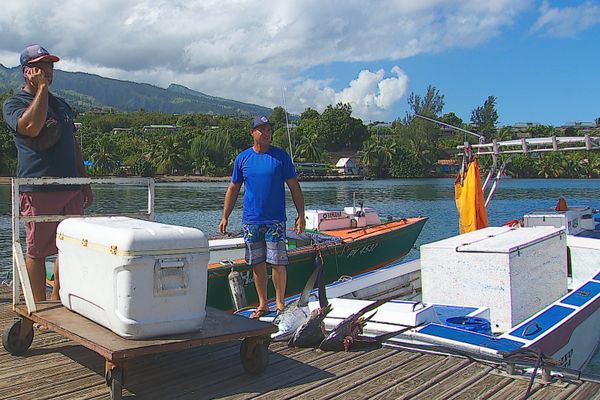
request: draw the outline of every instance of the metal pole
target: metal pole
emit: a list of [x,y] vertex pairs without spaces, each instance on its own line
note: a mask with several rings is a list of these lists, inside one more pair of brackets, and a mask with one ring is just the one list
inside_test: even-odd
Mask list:
[[286,126],[288,137],[288,142],[289,144],[290,156],[293,164],[294,160],[293,151],[292,149],[291,136],[290,132],[288,116],[286,102],[285,96],[285,92],[286,88],[284,87],[282,91],[283,95],[283,102],[286,121]]
[[12,182],[11,189],[12,199],[11,197],[12,210],[12,216],[11,220],[12,226],[12,261],[13,307],[17,305],[20,297],[21,283],[19,277],[19,273],[17,269],[17,255],[14,249],[14,245],[18,242],[20,233],[19,232],[19,211],[20,213],[18,198],[19,198],[18,189],[19,185],[13,177]]

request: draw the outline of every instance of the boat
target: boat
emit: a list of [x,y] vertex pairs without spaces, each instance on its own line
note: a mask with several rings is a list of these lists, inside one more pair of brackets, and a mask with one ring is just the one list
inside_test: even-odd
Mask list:
[[[506,366],[513,373],[515,366],[530,367],[537,365],[548,372],[557,371],[579,377],[600,345],[600,265],[587,263],[588,268],[580,268],[576,262],[568,277],[567,272],[566,244],[570,242],[564,226],[490,227],[421,246],[422,257],[416,260],[402,261],[327,285],[325,292],[333,309],[324,320],[326,330],[330,331],[345,318],[378,299],[387,298],[387,302],[365,316],[368,321],[364,328],[364,335],[373,336],[396,332],[407,327],[413,328],[387,340],[385,346],[436,353],[461,355]],[[582,249],[570,249],[571,255],[584,251],[589,260],[600,256],[600,225],[595,223],[592,229],[579,228],[575,237],[592,240],[585,247],[579,242],[573,242]],[[504,277],[492,277],[485,264],[487,258],[489,265],[506,273]],[[562,221],[573,228],[574,219],[588,214],[576,212]],[[311,311],[319,307],[317,290],[308,305]],[[451,275],[464,278],[464,274],[470,274],[471,279],[450,280]],[[273,320],[275,312],[262,317],[264,321]],[[553,270],[564,269],[564,274],[549,273]],[[498,283],[512,280],[506,288]],[[528,218],[528,224],[534,224],[535,220]],[[571,263],[581,257],[571,257]],[[566,289],[569,282],[574,289]],[[249,316],[251,309],[242,313]],[[573,207],[579,211],[587,208]]]
[[[407,255],[412,249],[428,217],[414,217],[382,221],[373,208],[353,206],[338,211],[306,210],[306,234],[298,235],[292,231],[288,232],[288,248],[289,264],[287,268],[287,282],[286,293],[290,296],[301,292],[312,270],[315,258],[319,253],[325,265],[323,277],[326,283],[334,282],[342,278],[352,276],[387,265]],[[239,273],[247,304],[257,304],[258,300],[253,282],[252,269],[244,260],[245,245],[242,238],[209,239],[210,257],[208,273],[207,305],[221,309],[230,310],[240,308],[233,302],[228,276],[233,271]],[[274,290],[269,286],[268,297],[274,298]]]
[[[389,290],[391,281],[421,283],[421,301],[407,301],[406,296],[416,296],[417,289],[409,286],[405,294],[393,295],[383,304],[365,316],[364,334],[375,337],[383,334],[404,331],[388,340],[386,345],[434,353],[457,354],[506,366],[508,373],[514,373],[516,365],[534,367],[532,378],[539,367],[546,381],[551,380],[551,370],[560,370],[578,378],[597,350],[600,340],[600,233],[599,216],[589,207],[568,207],[562,198],[552,210],[534,210],[518,221],[499,227],[487,227],[486,210],[510,157],[498,168],[499,155],[538,152],[600,149],[600,138],[546,138],[542,140],[470,145],[465,142],[462,174],[457,178],[456,185],[467,186],[463,180],[475,178],[465,196],[456,195],[461,234],[422,246],[418,267],[420,278],[415,278],[417,261],[410,263],[414,268],[409,272],[404,264],[394,265],[327,286],[326,292],[333,309],[324,320],[326,330],[331,330],[344,319],[371,304]],[[493,158],[493,167],[481,187],[478,170],[470,177],[466,173],[476,160],[473,149],[482,154],[488,147]],[[492,180],[494,181],[485,201],[483,192]],[[308,304],[311,310],[318,308],[320,302],[313,301]]]
[[[287,240],[289,263],[287,267],[287,281],[286,294],[293,295],[300,292],[309,276],[317,253],[323,259],[325,266],[323,278],[327,284],[342,278],[355,275],[384,266],[407,255],[412,249],[428,218],[422,216],[382,220],[375,209],[356,204],[351,207],[347,207],[342,210],[309,210],[305,211],[306,223],[306,232],[301,235],[295,234],[293,230],[288,231]],[[209,256],[207,294],[207,306],[225,310],[239,309],[241,305],[234,303],[235,299],[229,277],[231,272],[237,272],[241,278],[241,284],[235,285],[238,290],[243,292],[246,304],[257,304],[258,301],[253,280],[252,268],[245,263],[245,245],[242,237],[226,237],[209,240]],[[36,178],[26,182],[40,185],[69,182],[133,184],[148,184],[148,210],[133,214],[112,214],[116,216],[132,216],[137,218],[154,220],[154,181],[149,179],[113,178]],[[14,242],[20,245],[17,240],[18,236],[19,216],[12,214]],[[46,280],[48,285],[53,285],[53,265],[50,261],[46,266]],[[19,180],[14,180],[13,185],[13,202],[17,202]],[[44,220],[61,221],[65,216],[47,216]],[[271,286],[268,291],[268,297],[274,298],[274,290]],[[91,217],[109,216],[105,214],[96,214]],[[18,268],[13,265],[13,272]]]

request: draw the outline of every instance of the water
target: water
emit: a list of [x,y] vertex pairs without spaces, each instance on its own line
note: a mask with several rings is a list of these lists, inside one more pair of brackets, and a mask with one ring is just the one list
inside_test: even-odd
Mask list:
[[[452,179],[424,179],[420,180],[389,180],[322,182],[301,182],[307,208],[320,209],[339,209],[344,206],[351,206],[354,194],[357,201],[374,208],[383,216],[402,217],[424,215],[430,218],[409,257],[417,257],[419,245],[458,234],[458,226]],[[570,206],[582,205],[600,208],[600,180],[584,180],[506,179],[501,182],[488,211],[489,225],[501,225],[508,220],[515,219],[534,209],[554,207],[559,197],[565,197]],[[222,205],[228,182],[204,182],[200,183],[165,183],[156,185],[156,221],[199,228],[210,236],[216,235],[222,212]],[[130,212],[144,209],[146,202],[146,188],[105,186],[95,186],[95,203],[89,212]],[[11,269],[10,186],[0,185],[0,276]],[[229,231],[234,232],[241,230],[241,196],[230,219]],[[287,203],[288,225],[293,224],[296,212],[288,193]],[[600,374],[600,353],[597,353],[587,372]]]

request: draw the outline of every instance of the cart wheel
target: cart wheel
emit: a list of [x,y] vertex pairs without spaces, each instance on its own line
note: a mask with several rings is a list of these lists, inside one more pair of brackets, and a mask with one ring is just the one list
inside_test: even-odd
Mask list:
[[122,368],[114,367],[114,368],[107,370],[105,374],[105,380],[107,385],[110,389],[111,395],[111,400],[122,400],[123,372]]
[[269,344],[267,340],[263,341],[255,339],[246,338],[241,342],[240,353],[241,362],[245,371],[250,374],[259,374],[263,372],[268,364],[269,358],[268,346]]
[[31,329],[24,338],[21,338],[21,326],[22,320],[20,319],[13,322],[12,325],[7,326],[4,331],[2,337],[2,344],[6,351],[13,355],[20,355],[26,352],[31,345],[33,340],[33,327],[29,328]]

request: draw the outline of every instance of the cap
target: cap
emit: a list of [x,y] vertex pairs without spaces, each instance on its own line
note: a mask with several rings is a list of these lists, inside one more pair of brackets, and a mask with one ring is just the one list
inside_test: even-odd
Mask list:
[[269,120],[266,116],[258,116],[254,118],[251,125],[251,128],[254,129],[262,125],[268,124],[272,126],[272,125]]
[[39,45],[35,44],[27,47],[22,51],[20,57],[20,61],[21,67],[25,66],[26,64],[38,62],[44,60],[55,62],[59,61],[61,59],[56,56],[51,54],[45,49]]

